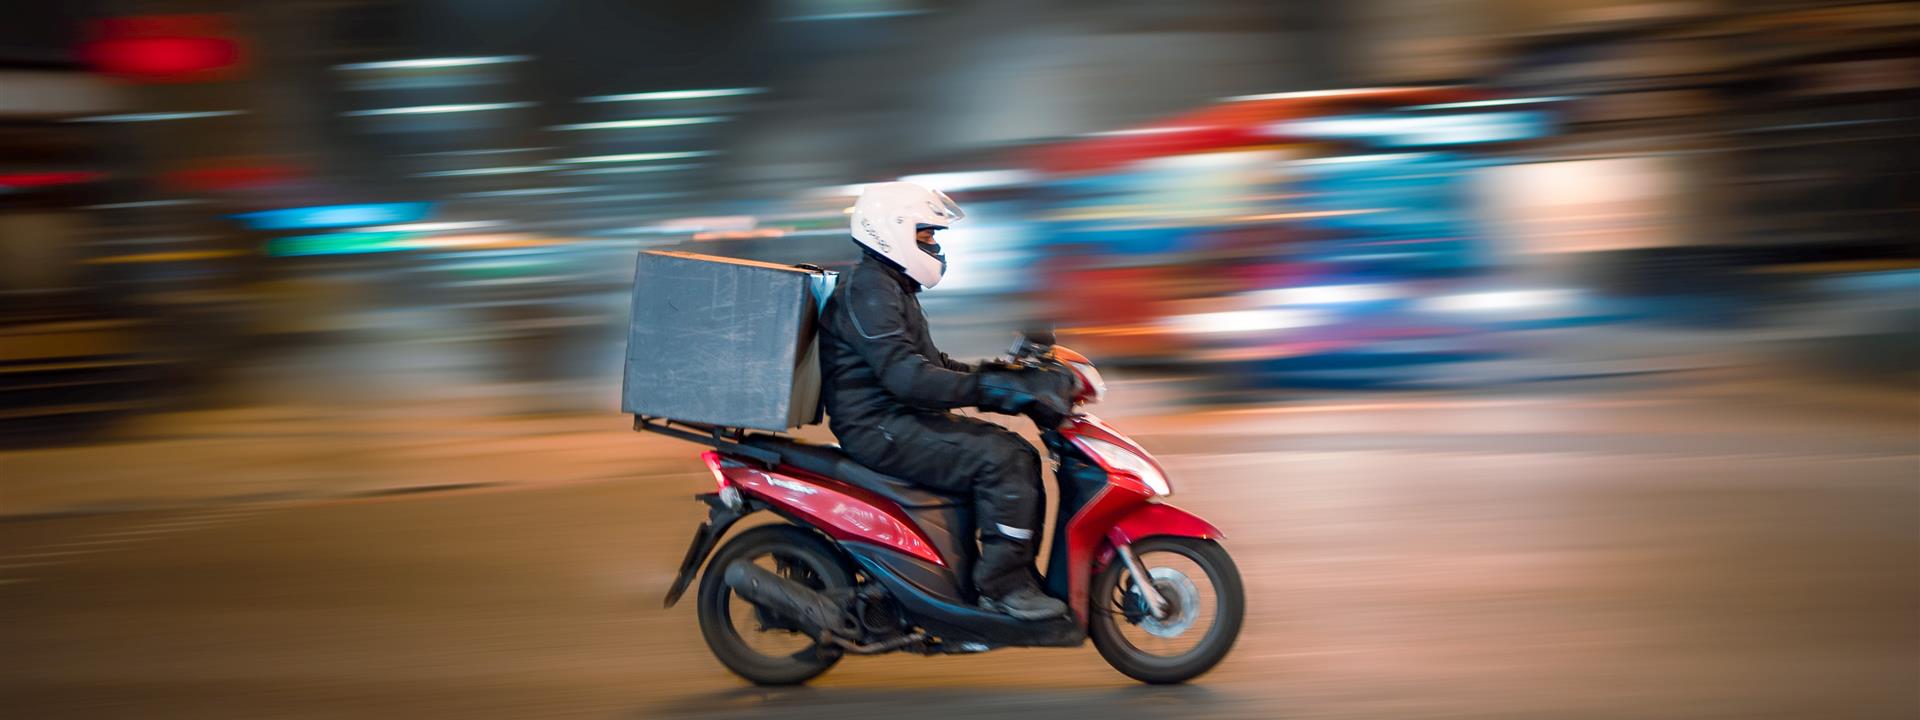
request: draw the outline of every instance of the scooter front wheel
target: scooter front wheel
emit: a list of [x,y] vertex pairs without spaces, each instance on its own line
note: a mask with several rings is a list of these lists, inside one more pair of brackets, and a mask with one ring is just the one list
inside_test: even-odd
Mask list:
[[1132,548],[1167,606],[1161,617],[1155,617],[1124,564],[1115,558],[1096,578],[1090,590],[1089,636],[1102,657],[1123,674],[1146,683],[1165,684],[1184,682],[1205,673],[1224,658],[1236,640],[1242,625],[1246,600],[1239,572],[1224,548],[1211,541],[1180,537],[1153,537],[1134,544]]
[[726,569],[737,562],[747,562],[821,592],[851,588],[855,582],[846,562],[832,545],[813,532],[793,525],[767,525],[748,530],[727,543],[715,555],[703,575],[697,600],[698,619],[704,639],[718,660],[732,672],[759,685],[789,685],[803,683],[832,667],[842,656],[837,648],[821,647],[795,623],[752,604],[735,594],[725,581]]

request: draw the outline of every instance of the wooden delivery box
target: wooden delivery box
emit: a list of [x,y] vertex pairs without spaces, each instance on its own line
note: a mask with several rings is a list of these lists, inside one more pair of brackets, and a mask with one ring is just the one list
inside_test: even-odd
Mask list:
[[633,288],[622,398],[623,413],[724,427],[779,431],[820,421],[820,377],[815,336],[817,311],[831,287],[833,274],[788,266],[680,252],[652,251],[639,253]]

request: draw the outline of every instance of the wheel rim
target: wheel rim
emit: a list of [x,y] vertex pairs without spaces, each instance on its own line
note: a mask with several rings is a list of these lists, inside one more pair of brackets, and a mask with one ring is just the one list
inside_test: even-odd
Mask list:
[[[725,592],[726,600],[723,606],[729,631],[739,645],[754,653],[771,659],[788,658],[804,658],[813,652],[817,644],[815,639],[792,627],[792,623],[771,615],[727,588]],[[812,558],[770,551],[743,560],[815,590],[827,590],[821,569],[815,567]]]
[[1155,588],[1168,603],[1167,616],[1155,619],[1147,611],[1146,601],[1135,586],[1130,573],[1122,571],[1109,591],[1109,609],[1118,638],[1134,653],[1152,658],[1175,660],[1198,650],[1220,621],[1221,607],[1218,582],[1197,559],[1174,550],[1158,550],[1142,554],[1139,558]]
[[1148,573],[1156,590],[1167,603],[1167,612],[1165,618],[1156,618],[1149,615],[1141,619],[1139,626],[1149,634],[1161,638],[1177,638],[1192,628],[1199,616],[1200,592],[1195,582],[1179,570],[1165,566],[1152,568]]

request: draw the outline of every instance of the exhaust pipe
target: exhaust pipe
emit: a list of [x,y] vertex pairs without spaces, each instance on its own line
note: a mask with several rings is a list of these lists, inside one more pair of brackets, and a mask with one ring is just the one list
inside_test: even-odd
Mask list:
[[819,640],[833,635],[856,639],[859,635],[851,620],[837,603],[818,592],[801,584],[775,574],[748,561],[738,561],[727,568],[724,577],[726,584],[743,598],[767,611],[796,623],[811,636]]

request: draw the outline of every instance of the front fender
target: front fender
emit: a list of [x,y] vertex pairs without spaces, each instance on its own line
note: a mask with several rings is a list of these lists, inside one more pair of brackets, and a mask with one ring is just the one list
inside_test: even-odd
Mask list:
[[1186,537],[1209,540],[1218,540],[1224,538],[1224,533],[1215,526],[1194,514],[1171,505],[1156,503],[1147,503],[1140,506],[1114,524],[1107,533],[1107,539],[1115,546],[1130,545],[1148,537],[1159,536]]

